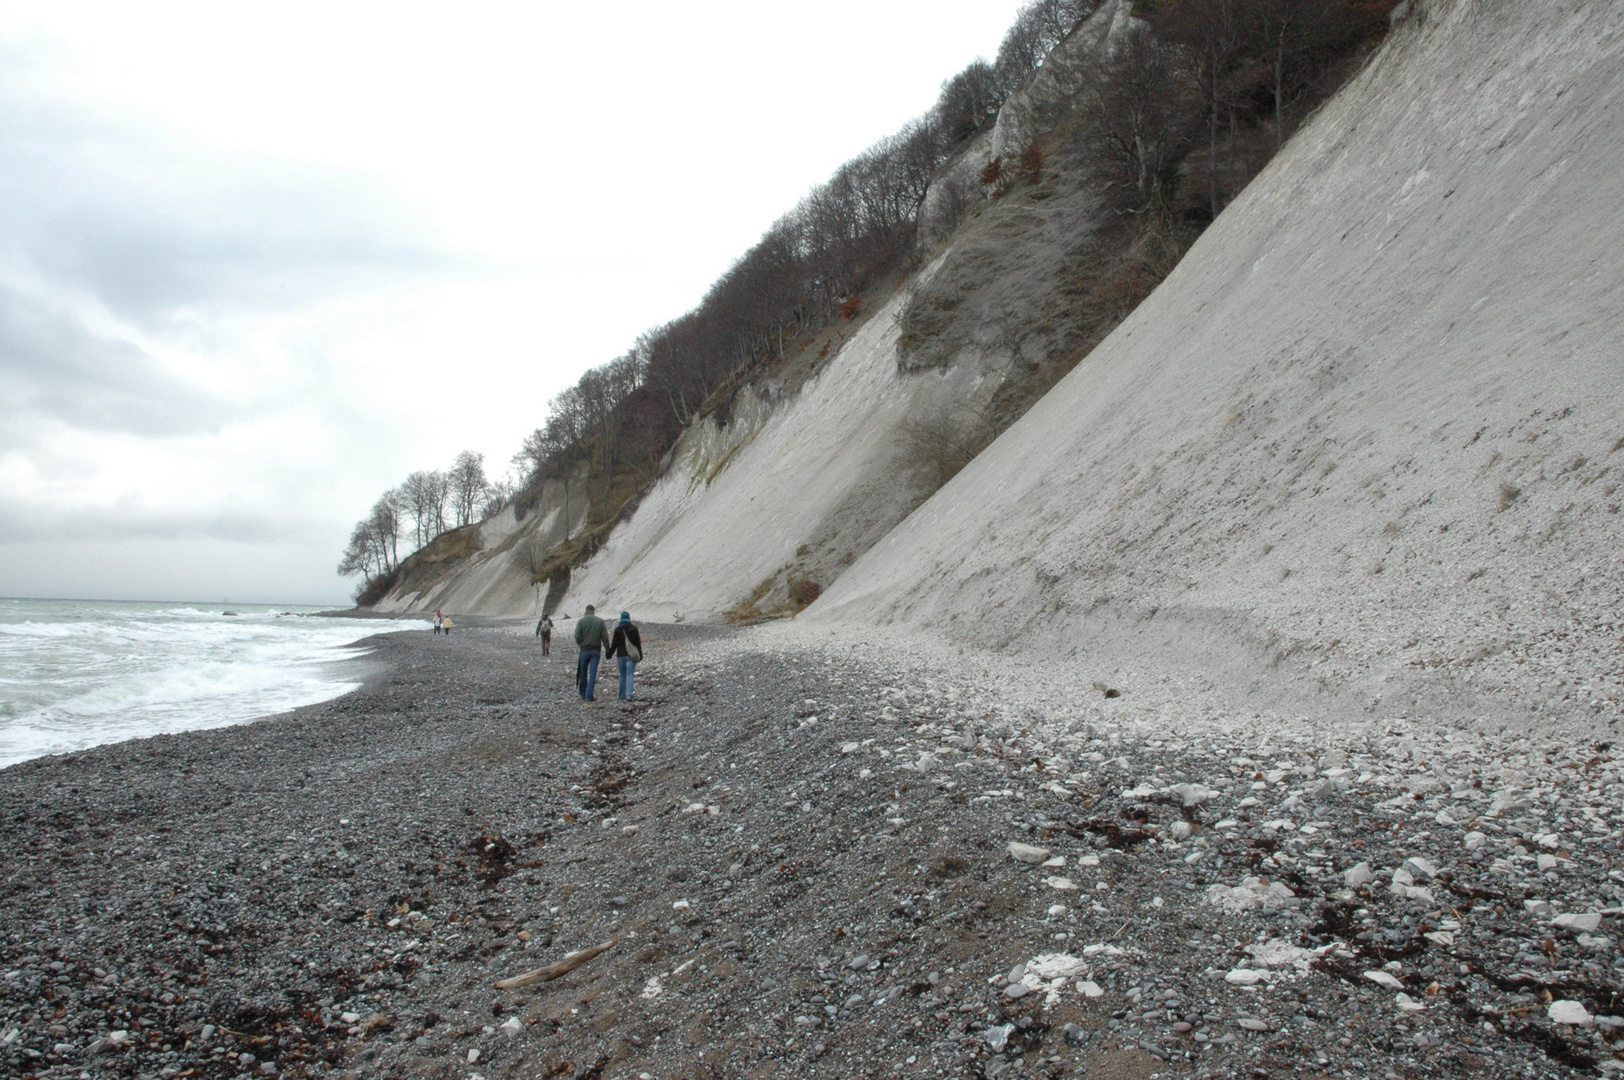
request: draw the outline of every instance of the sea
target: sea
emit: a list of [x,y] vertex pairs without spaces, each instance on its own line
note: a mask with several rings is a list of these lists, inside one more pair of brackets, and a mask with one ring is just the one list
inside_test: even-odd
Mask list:
[[238,724],[338,696],[356,687],[354,667],[339,662],[366,655],[358,641],[378,633],[415,625],[315,615],[321,608],[301,607],[0,598],[0,768],[27,759],[157,734]]

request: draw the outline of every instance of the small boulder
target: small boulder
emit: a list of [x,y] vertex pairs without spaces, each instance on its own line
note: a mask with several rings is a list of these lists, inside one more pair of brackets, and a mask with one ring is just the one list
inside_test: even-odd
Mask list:
[[1547,1012],[1548,1018],[1554,1023],[1572,1026],[1590,1026],[1595,1023],[1595,1019],[1580,1001],[1569,1000],[1555,1000],[1549,1006]]
[[1027,864],[1036,865],[1041,864],[1050,858],[1052,853],[1049,849],[1035,846],[1016,841],[1010,841],[1007,846],[1010,856],[1016,860]]

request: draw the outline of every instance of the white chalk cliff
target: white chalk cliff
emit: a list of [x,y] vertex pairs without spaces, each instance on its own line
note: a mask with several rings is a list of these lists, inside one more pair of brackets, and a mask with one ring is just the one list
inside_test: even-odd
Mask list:
[[970,642],[1041,651],[1108,669],[1197,671],[1249,693],[1312,707],[1316,696],[1390,715],[1421,712],[1507,719],[1620,714],[1624,624],[1624,217],[1624,10],[1618,2],[1515,4],[1459,1],[1416,6],[1375,57],[1216,221],[1153,296],[1016,425],[845,573],[802,619],[909,624]]
[[[923,271],[803,380],[745,390],[722,422],[707,418],[685,434],[663,476],[571,581],[562,611],[590,602],[652,618],[715,619],[758,587],[805,573],[830,587],[799,619],[831,628],[902,626],[969,645],[1032,650],[1135,679],[1173,672],[1273,707],[1486,717],[1491,722],[1618,716],[1624,697],[1624,569],[1619,559],[1624,491],[1624,92],[1624,3],[1413,1],[1374,57],[1220,216],[1151,297],[1017,423],[924,504],[897,438],[907,419],[985,404],[1033,341],[1018,326],[1067,244],[1091,227],[1089,198],[1074,191],[973,215]],[[1023,142],[1078,55],[1107,47],[1128,6],[1108,3],[1017,96],[974,154]],[[986,332],[925,344],[923,364],[899,363],[900,319],[913,294],[945,291],[984,321]],[[512,554],[496,569],[496,544],[477,575],[390,601],[407,608],[455,590],[494,614],[518,613],[538,596]]]

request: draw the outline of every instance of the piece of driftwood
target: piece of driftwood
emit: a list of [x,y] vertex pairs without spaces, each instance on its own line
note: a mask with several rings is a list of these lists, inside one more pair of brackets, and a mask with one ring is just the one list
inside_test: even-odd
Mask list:
[[499,989],[512,989],[536,982],[556,979],[572,971],[618,944],[623,938],[617,937],[603,943],[570,953],[554,963],[496,982],[495,987]]

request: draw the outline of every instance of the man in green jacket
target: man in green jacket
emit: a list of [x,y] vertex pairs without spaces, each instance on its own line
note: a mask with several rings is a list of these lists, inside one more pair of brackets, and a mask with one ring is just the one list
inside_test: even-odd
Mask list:
[[574,630],[574,639],[579,649],[577,671],[578,689],[583,700],[594,701],[596,676],[603,649],[610,643],[609,632],[603,620],[596,616],[594,605],[588,605],[583,616],[577,620]]

